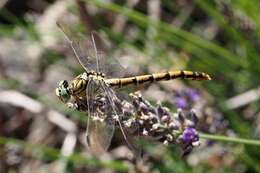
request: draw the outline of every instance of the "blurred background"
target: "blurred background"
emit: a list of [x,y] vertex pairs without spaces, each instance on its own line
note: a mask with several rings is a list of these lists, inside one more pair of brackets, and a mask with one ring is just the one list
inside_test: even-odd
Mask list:
[[162,71],[183,69],[206,72],[212,76],[212,81],[199,81],[177,80],[119,90],[126,95],[136,90],[141,90],[142,96],[156,105],[159,102],[166,106],[174,113],[179,108],[186,110],[194,109],[199,119],[198,131],[207,133],[255,139],[260,137],[260,111],[259,106],[260,86],[260,18],[259,14],[260,0],[212,0],[148,0],[102,0],[1,0],[0,5],[0,167],[0,173],[59,172],[168,172],[234,172],[238,173],[251,172],[260,172],[260,150],[255,146],[249,146],[232,143],[224,143],[201,139],[201,146],[196,148],[185,159],[181,157],[180,149],[176,146],[163,146],[159,144],[147,144],[143,147],[145,152],[142,162],[136,162],[124,142],[119,130],[117,130],[108,154],[98,159],[93,157],[87,152],[84,137],[86,122],[86,114],[67,108],[54,94],[59,81],[65,79],[70,80],[85,71],[77,61],[64,36],[56,25],[56,21],[65,21],[75,33],[82,33],[82,36],[88,35],[90,31],[95,30],[102,34],[110,44],[109,54],[117,58],[122,66],[126,67],[128,74],[143,74]]

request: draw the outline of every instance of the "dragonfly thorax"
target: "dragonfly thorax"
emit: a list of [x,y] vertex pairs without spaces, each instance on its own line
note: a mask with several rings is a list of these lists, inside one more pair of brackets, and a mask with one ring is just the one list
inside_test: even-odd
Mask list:
[[71,96],[78,97],[78,98],[86,96],[86,92],[87,86],[91,81],[92,85],[92,86],[96,86],[98,88],[100,81],[104,80],[105,76],[103,73],[98,73],[94,71],[88,71],[90,72],[85,72],[81,74],[71,81],[69,82],[65,80],[60,81],[58,86],[56,89],[56,95],[65,103],[66,103],[70,100]]
[[100,84],[100,82],[104,80],[105,75],[103,73],[99,73],[92,71],[88,72],[85,72],[81,74],[71,81],[68,87],[69,88],[69,92],[72,96],[77,97],[82,97],[86,96],[87,87],[91,82],[91,86],[95,88],[99,88]]
[[85,72],[80,75],[79,77],[88,81],[89,80],[103,80],[105,78],[105,74],[100,72],[90,71],[89,72]]

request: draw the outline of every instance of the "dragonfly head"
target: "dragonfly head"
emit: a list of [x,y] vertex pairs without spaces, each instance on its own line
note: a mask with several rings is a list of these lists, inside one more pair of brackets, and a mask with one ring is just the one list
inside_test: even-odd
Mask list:
[[60,81],[58,87],[56,89],[56,94],[62,102],[67,103],[69,100],[71,96],[70,95],[69,89],[69,85],[68,81],[65,80],[61,80],[63,81]]

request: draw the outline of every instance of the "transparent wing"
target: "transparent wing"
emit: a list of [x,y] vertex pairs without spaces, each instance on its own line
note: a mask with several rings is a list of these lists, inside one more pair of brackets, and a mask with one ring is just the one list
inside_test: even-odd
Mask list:
[[[122,110],[119,106],[121,105],[116,103],[117,101],[121,102],[121,100],[119,100],[114,90],[107,85],[104,81],[101,81],[101,84],[100,84],[105,92],[109,100],[110,105],[114,114],[114,116],[118,116],[119,117],[118,120],[119,127],[121,131],[125,141],[130,149],[131,149],[137,158],[141,158],[142,152],[142,145],[140,145],[140,139],[139,130],[138,128],[137,137],[136,134],[132,136],[131,132],[124,128],[122,125],[120,116],[123,116],[124,116]],[[121,117],[123,118],[125,117]]]
[[95,82],[90,80],[88,83],[87,90],[87,95],[88,115],[88,120],[86,132],[87,142],[87,146],[90,152],[96,155],[102,154],[103,153],[107,150],[110,145],[114,132],[114,128],[115,124],[113,122],[109,121],[108,122],[105,118],[103,122],[98,121],[98,118],[104,118],[108,115],[106,115],[107,111],[99,111],[99,104],[98,106],[96,95],[99,94],[98,91],[94,91],[96,90]]
[[[89,52],[88,53],[87,47],[91,47],[91,42],[85,43],[84,42],[84,36],[81,35],[75,31],[72,30],[69,26],[64,23],[60,22],[57,22],[57,25],[64,34],[64,35],[70,46],[73,51],[74,54],[81,65],[86,71],[96,70],[95,68],[96,64],[93,64],[92,60],[94,55]],[[85,51],[84,49],[85,46]]]
[[118,124],[123,136],[125,141],[131,150],[135,152],[135,154],[137,150],[138,150],[128,138],[130,135],[127,131],[123,126],[120,119],[123,118],[123,114],[122,109],[118,106],[120,106],[120,104],[116,104],[117,101],[121,102],[120,101],[117,97],[115,92],[103,81],[101,81],[100,84],[102,87],[102,88],[106,94],[107,97],[113,113],[113,116],[117,116],[117,118],[114,118],[117,120]]
[[74,53],[79,62],[86,71],[93,71],[105,73],[104,74],[109,77],[120,77],[124,76],[125,68],[120,64],[118,60],[111,55],[112,51],[112,47],[109,43],[108,39],[105,39],[105,35],[92,30],[91,35],[87,36],[84,34],[79,32],[74,25],[70,26],[61,21],[56,23],[64,34]]
[[87,146],[88,146],[89,151],[95,155],[99,155],[105,153],[110,145],[113,136],[114,130],[114,126],[109,126],[104,123],[91,121],[91,122],[89,125],[89,132],[87,136],[88,142]]
[[104,33],[99,33],[95,31],[93,31],[91,32],[92,44],[93,45],[95,52],[96,62],[97,68],[98,70],[96,71],[104,73],[106,76],[111,78],[120,77],[124,76],[126,69],[120,64],[119,59],[118,59],[113,56],[112,57],[113,50],[112,46],[106,38]]

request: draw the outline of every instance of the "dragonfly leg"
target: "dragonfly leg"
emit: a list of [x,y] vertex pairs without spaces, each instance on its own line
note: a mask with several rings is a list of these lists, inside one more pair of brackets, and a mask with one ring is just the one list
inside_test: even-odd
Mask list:
[[79,105],[75,102],[69,102],[65,105],[67,105],[67,107],[72,109],[77,110],[79,109]]

